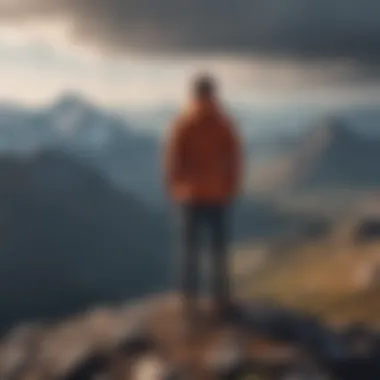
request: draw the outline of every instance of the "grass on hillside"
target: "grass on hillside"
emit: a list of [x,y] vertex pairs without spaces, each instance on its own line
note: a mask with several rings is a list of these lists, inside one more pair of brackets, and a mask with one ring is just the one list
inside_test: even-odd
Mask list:
[[344,323],[361,322],[380,326],[380,243],[357,246],[349,243],[335,242],[330,240],[298,245],[292,252],[271,259],[251,276],[247,274],[239,286],[242,296],[247,297],[264,298],[274,300],[279,303],[299,311],[317,316],[331,322]]

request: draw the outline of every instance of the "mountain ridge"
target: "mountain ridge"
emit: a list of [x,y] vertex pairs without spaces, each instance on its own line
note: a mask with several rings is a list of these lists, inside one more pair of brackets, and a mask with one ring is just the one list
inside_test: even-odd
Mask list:
[[2,211],[0,218],[1,233],[0,246],[0,277],[2,282],[0,308],[4,311],[0,320],[0,329],[23,319],[31,319],[71,313],[80,308],[98,303],[104,300],[123,299],[144,294],[167,285],[169,280],[167,276],[170,253],[169,227],[161,222],[162,218],[133,195],[118,190],[100,174],[64,153],[53,151],[45,151],[32,156],[0,157],[0,207]]

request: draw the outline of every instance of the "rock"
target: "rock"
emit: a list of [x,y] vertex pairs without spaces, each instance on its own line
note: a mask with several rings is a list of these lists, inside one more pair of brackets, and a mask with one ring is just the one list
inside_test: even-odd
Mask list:
[[378,345],[380,342],[380,338],[377,333],[364,326],[360,324],[356,324],[347,328],[342,334],[342,339],[345,345],[349,351],[351,355],[355,355],[364,357],[368,357],[374,354]]
[[93,380],[97,376],[106,375],[109,371],[109,357],[104,353],[96,353],[87,357],[79,363],[73,368],[59,378],[59,380]]
[[132,330],[121,340],[118,343],[114,350],[123,355],[128,356],[139,356],[147,353],[153,351],[156,347],[154,342],[150,334],[145,330]]
[[[303,316],[268,302],[238,302],[231,308],[227,323],[213,324],[212,319],[214,308],[212,302],[205,300],[199,304],[205,325],[194,327],[194,333],[191,337],[181,336],[179,327],[186,320],[179,296],[157,298],[140,303],[151,307],[133,308],[128,311],[103,312],[95,318],[79,316],[51,327],[44,334],[40,349],[28,356],[27,366],[23,366],[23,374],[47,374],[51,377],[33,375],[35,380],[93,380],[94,376],[107,376],[112,380],[134,380],[139,378],[159,380],[172,380],[203,379],[205,373],[205,378],[225,380],[252,378],[271,380],[308,379],[329,379],[322,377],[325,369],[334,380],[378,380],[380,372],[379,355],[380,340],[376,333],[354,326],[342,333],[333,332],[317,319]],[[368,377],[351,377],[361,371]],[[106,329],[109,320],[111,332]],[[320,363],[320,367],[308,363]],[[87,321],[92,325],[85,328]],[[363,343],[367,349],[362,351]],[[23,380],[25,376],[16,379]]]
[[229,337],[223,338],[212,348],[205,358],[205,362],[206,362],[210,372],[216,374],[218,379],[228,379],[232,374],[239,373],[245,364],[246,358],[243,351],[242,342],[236,339],[238,337]]
[[358,358],[353,357],[335,361],[328,361],[323,363],[333,380],[378,380],[380,377],[380,364],[378,359],[368,358]]
[[373,241],[380,240],[380,219],[378,218],[372,218],[368,219],[365,219],[361,221],[356,230],[354,233],[354,241],[357,243],[364,243]]

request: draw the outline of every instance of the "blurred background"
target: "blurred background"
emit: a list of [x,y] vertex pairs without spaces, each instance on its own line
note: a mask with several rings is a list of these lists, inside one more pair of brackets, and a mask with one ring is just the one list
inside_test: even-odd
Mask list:
[[375,324],[380,316],[380,55],[380,3],[375,0],[207,0],[163,0],[159,1],[87,0],[0,0],[0,330],[4,332],[26,323],[66,316],[98,306],[127,301],[172,288],[176,256],[173,241],[172,212],[163,188],[160,156],[162,143],[171,121],[186,102],[188,78],[200,70],[208,70],[221,80],[224,102],[238,124],[245,150],[245,185],[234,214],[234,270],[237,295],[244,297],[266,297],[296,309],[309,312],[336,323],[360,321]]

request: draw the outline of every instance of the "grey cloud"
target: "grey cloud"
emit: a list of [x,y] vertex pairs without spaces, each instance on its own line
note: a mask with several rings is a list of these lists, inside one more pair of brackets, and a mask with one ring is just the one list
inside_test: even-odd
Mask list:
[[0,19],[23,20],[34,17],[64,17],[72,24],[72,37],[76,40],[105,49],[123,53],[132,49],[162,53],[172,52],[245,53],[302,57],[348,58],[364,62],[370,62],[380,57],[380,24],[378,20],[380,13],[380,1],[375,0],[171,0],[31,0],[19,6],[11,1],[7,7],[0,8]]

